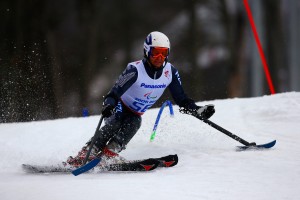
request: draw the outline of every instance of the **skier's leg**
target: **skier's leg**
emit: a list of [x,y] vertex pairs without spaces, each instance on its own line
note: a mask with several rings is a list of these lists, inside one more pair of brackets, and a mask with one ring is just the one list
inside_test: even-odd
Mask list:
[[133,137],[137,132],[139,129],[141,125],[141,120],[142,122],[141,116],[131,113],[129,113],[125,116],[127,117],[122,120],[121,128],[119,130],[109,142],[106,149],[107,150],[111,151],[112,153],[116,153],[116,154],[120,152],[126,148],[126,146]]
[[[93,145],[91,153],[87,161],[94,159],[96,155],[100,152],[107,157],[111,157],[118,156],[117,152],[118,153],[123,150],[128,143],[137,132],[141,125],[141,117],[123,108],[122,103],[121,105],[120,101],[116,109],[116,113],[110,117],[105,120],[105,125],[101,128],[97,134],[97,138],[95,144]],[[81,166],[84,160],[90,144],[91,140],[81,149],[75,158],[70,156],[67,163],[74,166]]]
[[[90,154],[88,160],[89,161],[93,160],[97,155],[98,153],[103,151],[104,148],[107,144],[110,139],[118,132],[121,127],[121,121],[117,119],[120,117],[115,113],[115,114],[106,120],[105,119],[105,124],[96,134],[97,138],[95,143],[93,146]],[[82,149],[78,152],[77,156],[73,157],[71,156],[67,159],[67,163],[75,167],[78,167],[82,165],[84,161],[90,145],[91,141],[91,138]]]
[[117,134],[121,127],[121,121],[117,119],[119,117],[115,115],[117,114],[113,115],[108,119],[105,122],[105,124],[99,131],[96,135],[97,135],[97,140],[96,138],[95,147],[99,150],[97,151],[102,151],[103,149],[107,144],[109,140]]

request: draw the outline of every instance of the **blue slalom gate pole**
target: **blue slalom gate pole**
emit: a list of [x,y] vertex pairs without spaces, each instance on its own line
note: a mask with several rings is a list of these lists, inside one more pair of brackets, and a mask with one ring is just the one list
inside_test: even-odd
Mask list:
[[167,100],[166,100],[161,107],[158,113],[154,126],[150,139],[151,143],[153,141],[156,135],[156,131],[158,126],[161,115],[164,109],[168,104],[169,108],[170,114],[172,116],[174,116],[174,113],[171,101]]

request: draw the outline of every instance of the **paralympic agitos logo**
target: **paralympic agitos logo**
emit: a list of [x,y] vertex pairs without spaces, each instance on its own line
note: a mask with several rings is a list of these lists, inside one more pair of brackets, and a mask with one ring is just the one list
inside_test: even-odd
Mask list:
[[156,88],[166,88],[166,84],[154,85],[150,85],[143,83],[139,86],[142,87],[147,88],[151,88],[155,89]]
[[158,97],[156,96],[151,96],[152,92],[147,92],[149,93],[144,94],[144,98],[145,97],[148,99],[155,99]]
[[144,94],[144,98],[145,97],[148,99],[155,99],[158,97],[156,96],[151,96],[152,92],[147,92],[149,93]]

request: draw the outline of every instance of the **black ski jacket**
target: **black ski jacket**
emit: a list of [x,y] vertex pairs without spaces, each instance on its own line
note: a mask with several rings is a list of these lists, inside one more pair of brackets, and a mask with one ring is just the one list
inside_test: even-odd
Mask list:
[[[120,99],[120,98],[133,84],[137,79],[138,75],[137,69],[133,66],[129,64],[123,72],[119,77],[116,83],[105,97],[104,104],[109,104],[115,107]],[[173,100],[174,98],[175,103],[181,107],[187,107],[191,108],[196,107],[195,103],[192,99],[188,98],[183,89],[180,78],[178,70],[172,65],[171,64],[172,76],[172,80],[169,86],[168,87],[172,96]],[[153,79],[157,79],[162,75],[163,67],[158,69],[153,68],[146,59],[143,59],[142,61],[149,77]],[[122,85],[118,84],[118,83],[122,82]],[[134,76],[131,75],[134,74]]]

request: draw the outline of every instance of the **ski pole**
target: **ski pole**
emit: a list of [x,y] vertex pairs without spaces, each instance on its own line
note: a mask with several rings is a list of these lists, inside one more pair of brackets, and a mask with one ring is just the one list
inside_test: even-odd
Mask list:
[[82,166],[86,164],[89,156],[90,156],[91,151],[94,144],[95,144],[97,137],[98,139],[97,134],[100,128],[104,117],[102,116],[104,115],[102,115],[96,129],[94,136],[92,138],[91,142],[89,146],[89,148],[83,163]]
[[207,119],[203,119],[203,118],[197,116],[197,118],[201,120],[209,125],[214,128],[218,130],[228,136],[232,138],[237,141],[246,146],[253,146],[257,144],[253,142],[251,143],[250,143],[236,135],[225,129],[211,121]]
[[172,116],[174,116],[174,113],[171,101],[167,100],[166,100],[161,107],[157,116],[154,126],[152,133],[150,137],[150,139],[151,143],[154,139],[156,135],[156,130],[158,126],[161,115],[164,109],[168,104],[169,108],[171,117]]
[[214,128],[228,136],[237,141],[246,146],[254,146],[257,144],[254,142],[250,143],[236,135],[225,129],[211,121],[202,117],[198,114],[195,112],[190,112],[184,109],[181,109],[180,112],[185,114],[189,114],[197,118]]

